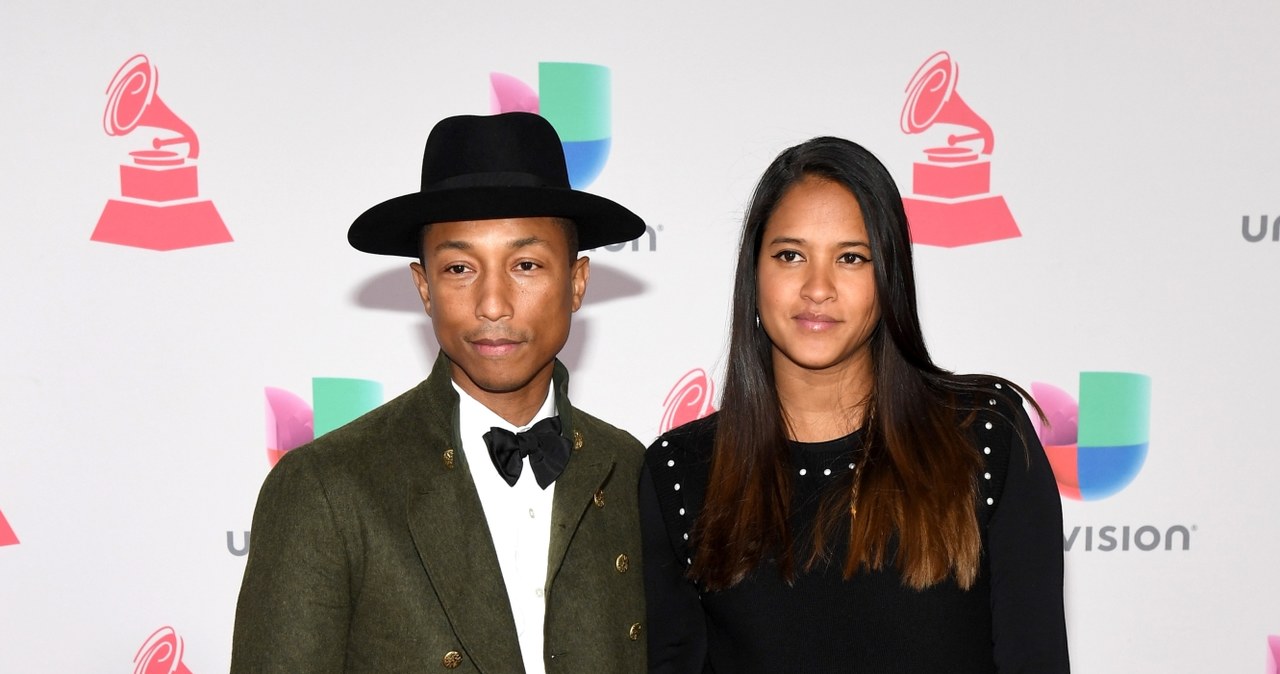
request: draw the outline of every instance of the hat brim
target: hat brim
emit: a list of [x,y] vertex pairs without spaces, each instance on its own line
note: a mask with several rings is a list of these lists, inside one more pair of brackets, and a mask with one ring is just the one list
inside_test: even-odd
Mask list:
[[412,257],[420,256],[420,233],[423,226],[438,222],[534,217],[561,217],[573,220],[576,224],[579,249],[585,250],[632,240],[645,233],[645,224],[641,218],[626,208],[608,199],[576,190],[552,187],[518,186],[477,186],[413,193],[393,198],[369,208],[354,221],[348,232],[349,243],[355,248],[366,253]]

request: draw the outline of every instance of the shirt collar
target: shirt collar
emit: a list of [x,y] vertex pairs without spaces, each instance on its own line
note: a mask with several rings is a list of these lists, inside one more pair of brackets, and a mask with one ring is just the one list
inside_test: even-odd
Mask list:
[[511,424],[470,395],[450,378],[450,383],[458,395],[459,401],[459,434],[465,440],[481,437],[492,428],[496,427],[515,432],[523,431],[545,418],[556,415],[557,411],[555,397],[552,393],[552,385],[548,385],[544,400],[538,411],[525,426],[516,426]]

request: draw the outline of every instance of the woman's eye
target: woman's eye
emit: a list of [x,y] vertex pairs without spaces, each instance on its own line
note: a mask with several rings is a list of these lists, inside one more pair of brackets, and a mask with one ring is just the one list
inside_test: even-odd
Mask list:
[[800,259],[800,256],[798,252],[790,250],[785,250],[777,253],[772,257],[786,263],[794,262]]
[[864,256],[858,253],[846,253],[841,257],[841,261],[849,264],[853,264],[869,262],[870,260]]

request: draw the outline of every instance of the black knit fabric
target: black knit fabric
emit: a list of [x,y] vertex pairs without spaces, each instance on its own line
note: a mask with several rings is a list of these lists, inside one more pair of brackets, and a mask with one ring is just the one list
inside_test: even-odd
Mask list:
[[[829,559],[787,584],[771,561],[728,591],[706,592],[684,577],[693,556],[688,537],[703,502],[717,415],[686,425],[659,438],[649,449],[640,489],[644,541],[650,672],[778,673],[783,672],[957,673],[1020,672],[1050,674],[1069,671],[1062,600],[1061,506],[1048,462],[1016,397],[994,390],[989,398],[976,401],[982,408],[971,434],[987,465],[978,476],[977,514],[984,547],[978,582],[966,592],[950,580],[919,592],[903,586],[896,570],[862,571],[845,581],[841,569],[847,546],[847,529],[834,530]],[[824,496],[834,491],[847,502],[850,466],[858,461],[862,438],[859,434],[823,443],[792,443],[794,559],[802,565],[809,553],[809,532]]]

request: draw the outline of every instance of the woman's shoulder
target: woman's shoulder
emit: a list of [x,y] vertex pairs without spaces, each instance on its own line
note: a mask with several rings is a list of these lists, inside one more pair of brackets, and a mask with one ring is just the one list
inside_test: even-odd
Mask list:
[[988,411],[1013,417],[1017,417],[1017,412],[1023,408],[1023,399],[1020,387],[1008,380],[998,376],[985,374],[956,375],[949,387],[955,397],[955,403],[961,410]]
[[709,461],[714,443],[720,413],[716,412],[708,416],[689,422],[660,435],[649,447],[646,453],[646,461],[652,465],[673,460],[695,460],[701,462]]
[[1016,387],[1006,380],[989,376],[979,376],[970,380],[971,386],[957,395],[956,402],[962,417],[967,420],[967,432],[980,456],[983,467],[978,477],[980,520],[985,523],[1001,502],[1009,479],[1018,477],[1028,464],[1032,451],[1040,451],[1035,429],[1030,420],[1022,395]]
[[682,521],[700,508],[709,474],[716,429],[719,417],[717,412],[707,417],[690,422],[661,435],[650,445],[645,456],[646,467],[658,496],[661,507],[668,519]]

